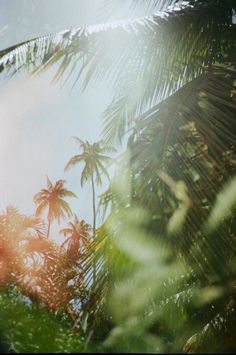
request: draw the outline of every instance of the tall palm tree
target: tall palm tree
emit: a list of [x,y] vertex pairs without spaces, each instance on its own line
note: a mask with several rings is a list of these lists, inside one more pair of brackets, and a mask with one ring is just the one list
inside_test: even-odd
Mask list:
[[70,159],[65,168],[65,171],[79,163],[84,163],[84,167],[81,176],[80,182],[82,187],[86,181],[91,180],[92,192],[93,219],[93,235],[95,238],[96,224],[96,208],[95,185],[95,181],[98,185],[102,185],[102,179],[101,177],[103,173],[109,181],[109,176],[105,164],[111,161],[111,157],[103,154],[106,152],[111,152],[115,150],[113,148],[104,146],[104,142],[102,140],[98,142],[91,144],[87,141],[84,141],[77,137],[73,137],[80,145],[81,150],[82,148],[82,153],[74,156]]
[[57,220],[59,223],[61,219],[72,216],[72,212],[70,207],[68,203],[63,198],[70,197],[77,197],[72,191],[68,190],[64,187],[65,180],[58,180],[54,185],[47,176],[47,189],[43,189],[34,196],[34,201],[37,206],[36,212],[36,216],[40,216],[45,210],[48,210],[47,216],[48,222],[47,238],[49,238],[51,223],[53,220]]

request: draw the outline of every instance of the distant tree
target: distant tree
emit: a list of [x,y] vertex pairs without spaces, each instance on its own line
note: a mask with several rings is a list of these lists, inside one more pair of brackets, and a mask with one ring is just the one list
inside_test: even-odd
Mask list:
[[102,185],[102,181],[101,177],[103,173],[109,181],[109,176],[106,168],[104,164],[111,160],[110,156],[104,155],[104,153],[114,151],[114,149],[110,147],[104,146],[103,142],[102,140],[98,142],[91,144],[87,141],[84,141],[77,137],[73,137],[80,145],[81,150],[82,148],[82,153],[74,156],[70,159],[65,168],[66,171],[71,167],[76,165],[81,162],[85,163],[81,176],[81,188],[87,180],[91,180],[92,190],[93,214],[93,234],[95,237],[96,225],[96,211],[95,188],[95,180],[98,185]]
[[68,254],[78,254],[83,246],[85,247],[89,245],[89,240],[90,234],[89,236],[90,225],[88,224],[83,220],[79,220],[77,216],[75,214],[74,223],[70,222],[67,228],[63,229],[59,232],[68,238],[62,243],[61,247],[62,247],[67,244],[67,250]]
[[64,187],[65,180],[58,180],[54,185],[47,176],[47,189],[43,189],[34,196],[34,203],[38,206],[36,212],[36,216],[40,216],[45,210],[48,210],[47,219],[48,219],[48,223],[47,238],[49,238],[51,222],[54,220],[60,221],[62,219],[66,219],[64,218],[69,217],[73,214],[69,205],[63,198],[70,197],[77,197],[72,191],[68,190]]

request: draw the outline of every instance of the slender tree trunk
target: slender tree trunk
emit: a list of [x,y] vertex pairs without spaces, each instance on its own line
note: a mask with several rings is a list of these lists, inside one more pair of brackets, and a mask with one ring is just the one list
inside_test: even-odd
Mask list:
[[[93,173],[91,177],[92,187],[92,193],[93,211],[93,238],[95,238],[96,228],[96,211],[95,194],[95,187],[94,180],[94,176]],[[96,278],[96,258],[93,262],[93,283],[95,286]]]
[[48,227],[47,234],[47,238],[49,238],[50,230],[51,224],[51,220],[48,216]]
[[93,236],[95,239],[96,225],[96,210],[95,195],[95,189],[94,178],[93,173],[91,178],[92,186],[92,192],[93,208]]

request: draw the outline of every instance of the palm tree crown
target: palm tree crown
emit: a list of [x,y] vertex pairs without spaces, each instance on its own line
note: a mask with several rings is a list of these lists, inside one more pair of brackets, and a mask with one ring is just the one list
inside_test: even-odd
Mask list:
[[48,215],[47,213],[48,223],[48,228],[47,237],[49,237],[50,227],[52,221],[56,219],[59,223],[61,219],[64,219],[72,215],[71,209],[68,203],[63,199],[66,197],[77,197],[72,191],[68,190],[64,187],[65,180],[58,180],[54,185],[47,176],[47,189],[43,189],[34,196],[34,201],[37,206],[36,215],[37,216],[41,215],[48,208]]
[[102,184],[101,175],[104,174],[109,179],[108,173],[104,165],[104,163],[108,162],[112,159],[108,156],[103,153],[115,151],[111,148],[105,147],[102,140],[98,142],[91,144],[87,141],[84,141],[77,137],[73,138],[79,143],[81,148],[83,151],[82,153],[74,156],[70,159],[65,168],[65,170],[75,165],[80,162],[84,162],[85,164],[81,177],[81,186],[83,186],[86,181],[91,178],[92,175],[96,175],[96,183],[100,185]]
[[67,250],[70,255],[72,254],[76,254],[81,251],[82,246],[86,247],[89,243],[89,235],[90,225],[88,224],[83,220],[79,220],[77,216],[75,214],[74,223],[70,222],[67,228],[63,229],[59,232],[68,238],[61,244],[62,248],[65,244],[69,244]]

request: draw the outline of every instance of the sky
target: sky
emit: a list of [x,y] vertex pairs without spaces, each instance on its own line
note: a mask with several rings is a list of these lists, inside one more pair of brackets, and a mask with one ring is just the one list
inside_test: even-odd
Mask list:
[[[92,224],[92,197],[89,183],[82,189],[80,185],[80,175],[82,167],[75,168],[65,173],[64,168],[70,157],[79,153],[78,146],[71,137],[76,136],[94,142],[101,138],[101,121],[102,113],[111,98],[111,93],[104,87],[98,85],[91,87],[83,96],[77,87],[71,94],[69,85],[62,88],[60,84],[52,82],[52,72],[48,71],[37,77],[26,77],[0,83],[0,162],[1,166],[0,181],[0,212],[8,205],[16,206],[22,213],[33,214],[35,210],[33,199],[34,194],[46,186],[46,175],[54,182],[59,179],[65,179],[67,188],[73,190],[79,198],[69,200],[74,213]],[[130,13],[126,7],[119,8],[108,17],[107,10],[102,9],[103,0],[0,0],[0,50],[19,42],[45,34],[71,28],[100,23],[105,19],[111,21],[143,15],[140,13]],[[96,190],[97,196],[107,188],[108,184],[104,180],[104,185]],[[62,222],[61,227],[65,226]]]

